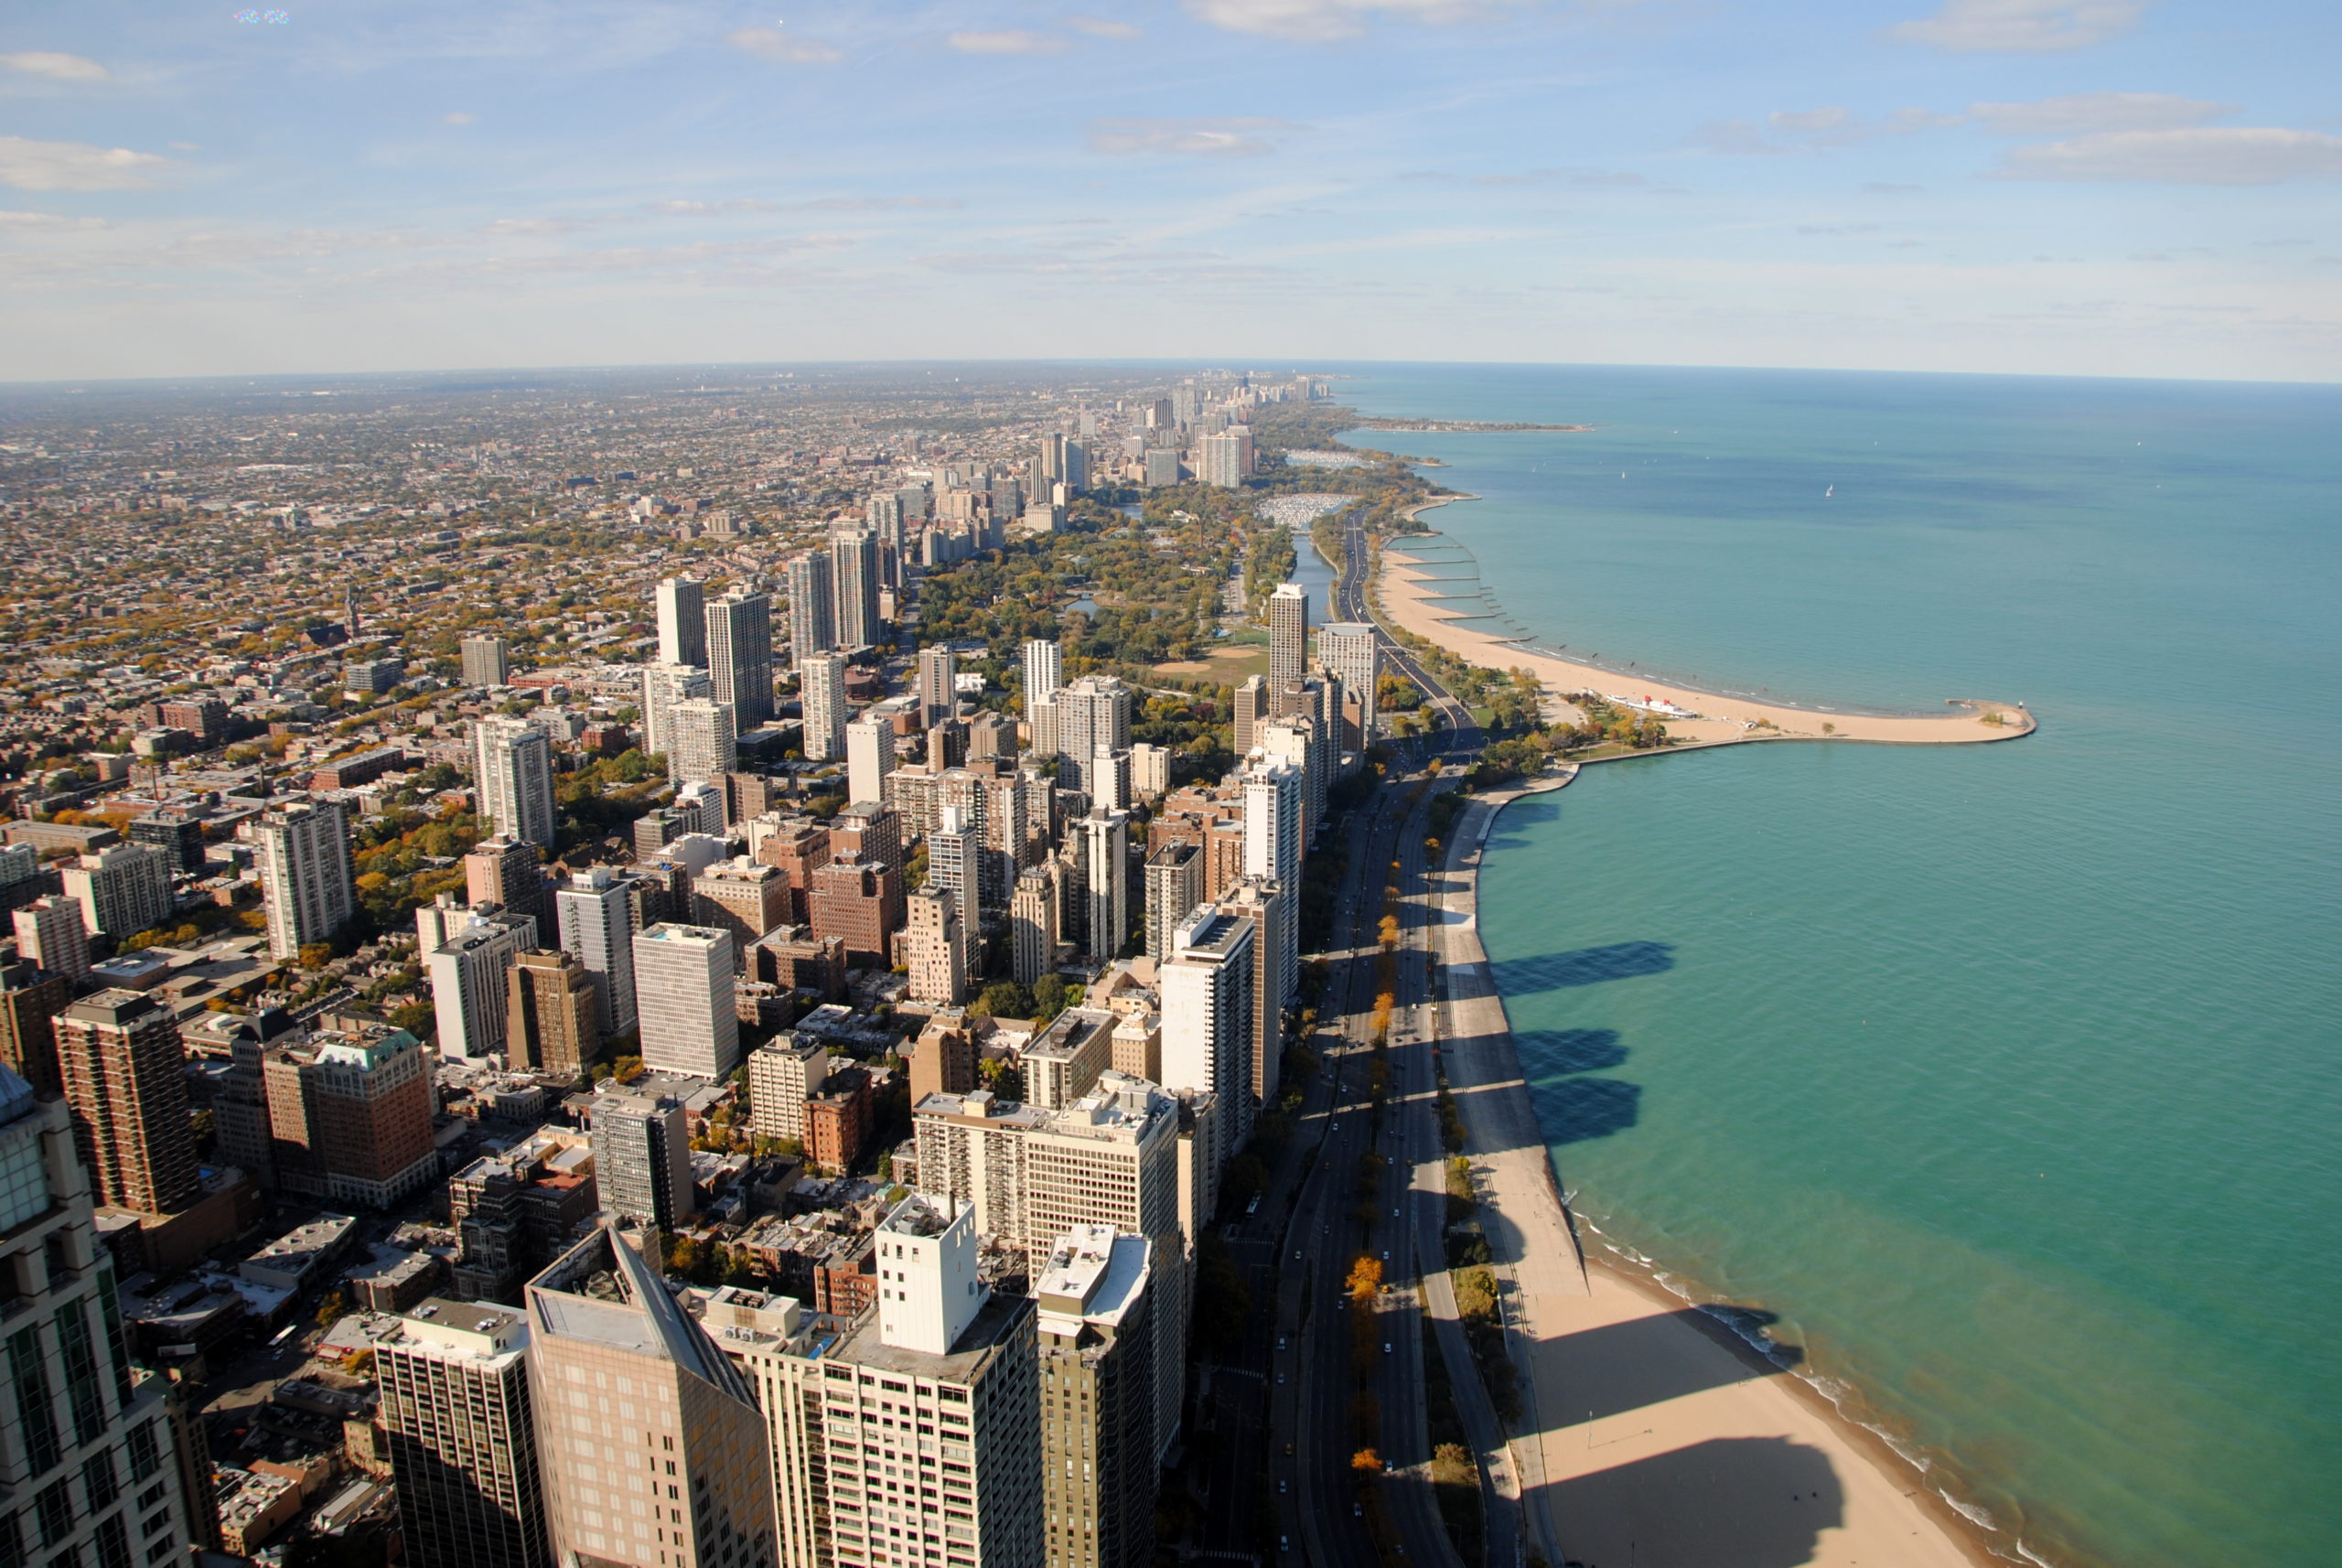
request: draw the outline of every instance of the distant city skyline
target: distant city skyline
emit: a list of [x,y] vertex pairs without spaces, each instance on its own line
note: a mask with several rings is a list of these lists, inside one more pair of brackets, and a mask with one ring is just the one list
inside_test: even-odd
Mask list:
[[592,364],[1035,357],[1595,361],[2305,380],[2342,378],[2341,236],[2330,198],[2342,143],[2328,81],[2342,16],[2297,0],[2210,7],[2122,0],[1907,0],[1703,8],[1456,0],[1209,0],[1118,5],[1084,16],[1007,0],[875,10],[698,3],[462,5],[437,0],[241,11],[224,5],[44,2],[15,7],[0,32],[0,317],[12,380]]

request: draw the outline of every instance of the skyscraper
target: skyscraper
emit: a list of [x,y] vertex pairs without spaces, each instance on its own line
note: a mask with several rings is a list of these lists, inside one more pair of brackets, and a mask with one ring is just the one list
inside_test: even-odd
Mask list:
[[306,1041],[268,1049],[261,1068],[272,1131],[272,1155],[280,1187],[304,1197],[386,1208],[439,1179],[431,1120],[436,1104],[429,1059],[413,1035],[378,1021],[353,1018],[315,1030]]
[[53,1021],[58,1058],[81,1155],[100,1205],[146,1213],[176,1213],[192,1205],[201,1194],[185,1080],[185,1058],[178,1027],[171,1014],[145,993],[108,989],[68,1006]]
[[[829,1349],[823,1422],[832,1548],[836,1564],[895,1568],[929,1563],[1035,1564],[1042,1562],[1042,1509],[1034,1306],[1028,1297],[994,1292],[978,1281],[975,1217],[966,1206],[914,1194],[896,1208],[876,1230],[879,1304]],[[781,1468],[802,1467],[790,1455]]]
[[669,712],[666,756],[670,780],[678,783],[714,783],[720,788],[724,776],[737,768],[736,716],[730,703],[699,697],[676,703]]
[[578,1074],[598,1055],[601,1042],[600,1004],[592,979],[578,956],[562,950],[521,951],[510,973],[506,1043],[509,1065],[514,1069]]
[[1110,961],[1118,955],[1129,930],[1128,814],[1101,807],[1069,825],[1069,839],[1072,845],[1078,879],[1072,892],[1081,899],[1080,940],[1084,941],[1084,956],[1096,964]]
[[1027,703],[1052,695],[1062,684],[1060,645],[1055,639],[1027,639],[1023,645],[1024,693]]
[[661,662],[704,667],[707,661],[704,585],[699,580],[685,576],[661,580],[656,588],[656,607]]
[[473,727],[473,757],[482,814],[490,820],[500,835],[548,847],[555,843],[555,812],[550,737],[543,731],[518,718],[493,718],[478,721]]
[[1148,1240],[1099,1223],[1073,1227],[1034,1267],[1033,1294],[1037,1305],[1046,1568],[1142,1568],[1155,1557],[1153,1512],[1156,1486],[1155,1300]]
[[1174,931],[1172,951],[1158,972],[1163,1020],[1162,1069],[1166,1090],[1212,1093],[1228,1122],[1219,1147],[1230,1152],[1241,1144],[1252,1122],[1254,970],[1254,931],[1251,922],[1207,908],[1198,909]]
[[89,975],[91,961],[86,914],[78,899],[60,896],[44,896],[11,912],[20,958],[38,965],[48,974],[77,981]]
[[834,573],[831,555],[821,551],[809,551],[790,557],[784,565],[790,618],[790,634],[792,668],[802,669],[809,655],[833,650],[838,643]]
[[604,1036],[621,1036],[637,1028],[638,1017],[632,945],[637,928],[634,883],[614,877],[606,866],[573,872],[568,885],[556,891],[554,898],[561,948],[577,956],[593,981],[600,1006],[598,1021]]
[[1306,672],[1309,626],[1307,593],[1299,584],[1289,582],[1278,585],[1271,594],[1268,606],[1271,640],[1270,691],[1281,691],[1289,683],[1302,682]]
[[844,687],[845,657],[832,651],[813,656],[800,662],[800,696],[802,717],[801,750],[808,761],[833,761],[846,754],[847,703]]
[[446,1059],[476,1062],[505,1052],[510,1005],[510,972],[520,953],[535,942],[535,922],[529,917],[498,915],[474,918],[451,933],[442,945],[423,954],[423,967],[433,994],[439,1052]]
[[535,843],[499,834],[478,842],[464,858],[467,901],[473,908],[492,904],[510,913],[530,915],[538,918],[538,940],[551,939],[550,911],[545,908],[542,859]]
[[913,891],[908,897],[904,950],[909,982],[909,995],[913,1000],[955,1006],[964,1001],[968,969],[966,932],[952,891],[929,885]]
[[1253,764],[1242,775],[1245,809],[1244,875],[1273,886],[1277,894],[1263,929],[1264,941],[1257,961],[1267,968],[1262,993],[1281,1013],[1284,1003],[1294,993],[1298,975],[1298,911],[1302,847],[1301,839],[1300,779],[1289,767]]
[[1173,934],[1203,900],[1204,855],[1199,845],[1187,843],[1165,843],[1149,854],[1144,866],[1144,926],[1147,955],[1160,965],[1171,953]]
[[509,650],[504,639],[493,633],[467,634],[458,640],[461,682],[467,688],[489,688],[508,684],[510,674]]
[[1237,685],[1233,692],[1232,744],[1234,754],[1240,762],[1250,755],[1257,744],[1257,729],[1266,720],[1270,710],[1268,683],[1262,676],[1254,674]]
[[666,1230],[696,1211],[685,1108],[673,1099],[607,1090],[594,1097],[592,1138],[598,1193],[604,1211],[625,1223]]
[[938,827],[927,835],[929,886],[952,894],[955,907],[972,923],[980,912],[983,849],[982,832],[971,823],[971,811],[959,805],[947,805],[940,809]]
[[663,662],[643,666],[642,720],[645,749],[653,754],[664,754],[671,750],[671,713],[677,705],[686,701],[708,698],[713,685],[705,671],[681,663]]
[[670,922],[637,933],[633,940],[634,975],[640,1036],[639,1053],[646,1068],[715,1079],[726,1077],[739,1065],[740,1050],[736,1006],[736,966],[731,936],[724,930]]
[[356,913],[356,903],[344,808],[337,801],[323,799],[273,805],[251,825],[256,864],[262,877],[271,956],[282,960],[296,959],[303,945],[330,940]]
[[[67,1006],[71,993],[67,978],[28,961],[0,964],[0,1061],[46,1096],[62,1093],[62,1079],[51,1020]],[[63,912],[76,936],[82,934],[78,917],[70,908]]]
[[1291,894],[1268,879],[1246,875],[1223,891],[1216,906],[1220,913],[1251,922],[1254,934],[1252,1061],[1251,1079],[1252,1097],[1264,1108],[1275,1103],[1282,1077],[1284,1004],[1295,993],[1298,974],[1297,953],[1285,945],[1289,935],[1297,933],[1297,926],[1284,918]]
[[844,753],[847,762],[849,803],[883,803],[886,799],[886,779],[896,768],[896,737],[892,726],[883,715],[866,713],[859,719],[844,726]]
[[734,591],[706,606],[705,646],[714,701],[733,706],[738,730],[752,730],[769,721],[774,714],[771,601],[767,594]]
[[63,869],[60,877],[65,897],[78,901],[89,934],[104,934],[119,941],[162,922],[174,912],[171,875],[176,858],[153,845],[134,843],[113,845],[81,856],[77,863]]
[[948,646],[931,645],[921,650],[919,655],[918,693],[920,728],[929,728],[954,715],[957,706],[955,654]]
[[[530,1337],[527,1353],[553,1563],[607,1564],[620,1568],[760,1568],[776,1563],[771,1456],[753,1391],[704,1331],[678,1307],[656,1271],[618,1234],[604,1227],[561,1256],[526,1287]],[[631,1411],[627,1420],[599,1407],[603,1397]]]
[[546,1568],[549,1563],[531,1389],[527,1374],[528,1327],[521,1313],[487,1302],[459,1302],[435,1297],[424,1302],[373,1343],[380,1420],[386,1434],[406,1546],[414,1562],[455,1568]]
[[[7,1305],[8,1359],[0,1377],[0,1452],[6,1455],[9,1508],[0,1529],[0,1542],[52,1564],[186,1563],[194,1539],[162,1378],[135,1374],[119,1326],[114,1264],[93,1223],[88,1177],[76,1155],[70,1115],[62,1101],[40,1101],[16,1073],[0,1070],[0,1273],[15,1287]],[[213,1499],[206,1494],[192,1502],[209,1511]]]
[[1380,671],[1380,656],[1375,627],[1361,623],[1337,622],[1325,624],[1318,631],[1319,660],[1327,671],[1339,678],[1344,693],[1359,699],[1364,734],[1343,736],[1346,745],[1359,748],[1372,744]]
[[839,647],[854,650],[875,646],[880,639],[879,597],[880,572],[878,545],[873,533],[864,529],[841,529],[831,534],[830,550],[835,602],[835,632]]
[[1065,760],[1060,766],[1059,782],[1084,789],[1098,751],[1126,752],[1130,746],[1132,702],[1131,689],[1112,676],[1083,676],[1055,693],[1057,749]]
[[1012,974],[1020,983],[1029,985],[1055,968],[1059,922],[1058,882],[1053,865],[1021,872],[1016,878],[1009,906],[1012,949]]
[[1200,436],[1193,445],[1197,479],[1206,484],[1226,488],[1239,488],[1252,471],[1252,445],[1249,427],[1238,426],[1226,432]]

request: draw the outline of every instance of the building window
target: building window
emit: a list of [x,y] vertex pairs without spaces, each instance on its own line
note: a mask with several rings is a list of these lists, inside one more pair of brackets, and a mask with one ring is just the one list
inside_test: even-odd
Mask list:
[[27,1326],[10,1337],[8,1353],[12,1379],[16,1386],[16,1408],[29,1468],[37,1474],[55,1467],[61,1456],[52,1413],[52,1402],[46,1362],[37,1325]]

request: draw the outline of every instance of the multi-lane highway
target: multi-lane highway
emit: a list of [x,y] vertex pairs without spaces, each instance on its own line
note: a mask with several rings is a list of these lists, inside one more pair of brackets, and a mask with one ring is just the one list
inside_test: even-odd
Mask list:
[[1341,518],[1343,554],[1333,592],[1333,614],[1340,619],[1374,625],[1382,664],[1415,683],[1425,694],[1437,723],[1446,733],[1444,749],[1454,754],[1477,750],[1482,739],[1468,708],[1451,695],[1390,632],[1370,611],[1366,590],[1371,558],[1360,509],[1353,507]]

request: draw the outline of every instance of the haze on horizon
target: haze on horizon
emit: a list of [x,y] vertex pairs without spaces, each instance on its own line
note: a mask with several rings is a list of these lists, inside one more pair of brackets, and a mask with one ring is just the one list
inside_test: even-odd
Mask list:
[[1604,361],[2342,381],[2342,124],[2331,90],[2342,16],[2310,0],[1793,0],[1784,5],[1514,0],[1193,0],[1064,6],[1009,0],[883,5],[710,0],[300,0],[250,9],[221,0],[18,0],[0,29],[0,378],[12,380],[738,360],[1181,358]]

